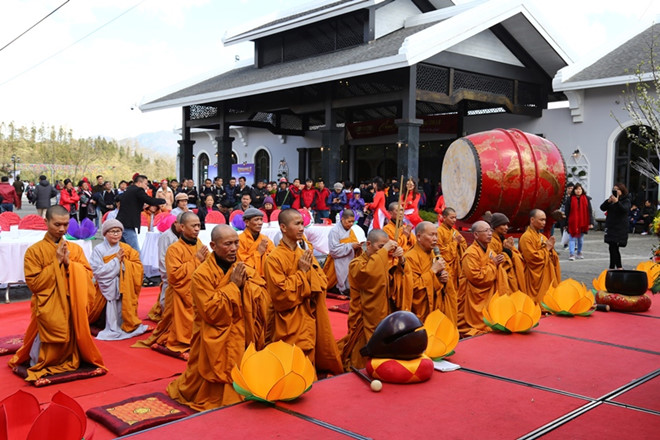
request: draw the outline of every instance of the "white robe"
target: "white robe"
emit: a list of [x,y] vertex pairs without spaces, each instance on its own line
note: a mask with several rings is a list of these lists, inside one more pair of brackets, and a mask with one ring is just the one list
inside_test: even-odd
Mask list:
[[106,307],[106,324],[104,329],[95,337],[100,340],[118,340],[127,339],[145,333],[148,327],[144,323],[131,333],[126,333],[121,329],[122,319],[122,312],[121,293],[119,290],[119,280],[120,270],[123,270],[123,265],[121,265],[118,258],[114,258],[107,263],[104,262],[104,257],[109,255],[116,254],[119,250],[119,243],[111,247],[105,238],[103,242],[96,246],[93,250],[90,260],[90,264],[94,273],[94,277],[101,293],[105,298],[107,302]]
[[349,237],[351,230],[346,230],[339,221],[331,230],[328,235],[329,254],[334,260],[336,276],[337,276],[337,288],[341,291],[345,291],[349,288],[348,279],[349,265],[354,257],[353,243],[342,243],[339,241]]

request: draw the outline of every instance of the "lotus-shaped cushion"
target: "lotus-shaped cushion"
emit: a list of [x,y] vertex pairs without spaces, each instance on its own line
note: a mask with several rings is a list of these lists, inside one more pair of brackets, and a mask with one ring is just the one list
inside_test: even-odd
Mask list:
[[587,290],[584,284],[580,283],[573,279],[567,279],[555,286],[551,286],[544,297],[542,304],[544,308],[558,315],[569,316],[579,315],[584,316],[590,315],[594,310],[595,299],[593,294]]
[[426,356],[422,356],[415,359],[409,360],[378,358],[369,359],[366,364],[366,369],[369,375],[375,379],[378,379],[384,382],[405,384],[422,382],[430,379],[434,370],[433,360]]
[[436,361],[453,354],[459,339],[459,333],[455,324],[443,313],[439,310],[436,310],[428,315],[424,323],[424,327],[428,337],[428,342],[425,354],[432,359]]
[[243,219],[243,211],[238,210],[234,210],[230,215],[230,225],[236,230],[245,230],[245,223]]
[[484,315],[483,319],[486,325],[493,329],[507,333],[516,332],[524,333],[537,325],[541,314],[540,306],[536,304],[530,297],[520,291],[516,291],[509,295],[504,295],[494,294],[488,304],[483,310]]
[[240,366],[235,365],[231,373],[234,389],[248,400],[271,402],[282,400],[286,401],[295,399],[310,389],[316,378],[314,366],[299,347],[279,341],[270,344],[260,351],[256,351],[254,344],[250,344],[243,355]]
[[77,219],[71,218],[69,224],[66,235],[68,239],[90,239],[94,237],[97,231],[97,229],[93,222],[88,218],[84,218],[82,222],[78,223]]
[[157,226],[157,229],[162,233],[170,229],[171,225],[176,221],[176,216],[169,214],[161,220]]
[[299,211],[303,218],[303,223],[304,227],[308,227],[312,225],[313,225],[314,222],[308,210],[304,209],[300,209],[297,211]]

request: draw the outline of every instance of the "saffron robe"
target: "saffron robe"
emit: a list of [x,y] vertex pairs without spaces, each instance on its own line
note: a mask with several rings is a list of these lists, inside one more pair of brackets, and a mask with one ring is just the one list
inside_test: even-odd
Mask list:
[[192,325],[194,317],[191,293],[192,274],[201,263],[196,257],[196,253],[203,245],[198,239],[195,245],[190,245],[181,238],[170,246],[166,254],[166,269],[169,286],[166,293],[165,306],[161,320],[152,334],[148,339],[136,343],[133,347],[150,347],[155,343],[165,347],[173,352],[182,353],[189,351],[192,334]]
[[[403,232],[401,228],[398,239],[396,240],[398,244],[403,250],[405,252],[409,251],[416,243],[416,236],[411,232],[407,237]],[[396,226],[394,220],[385,225],[382,229],[385,233],[386,232],[390,240],[394,240],[395,236]]]
[[403,270],[401,266],[393,264],[393,259],[389,257],[387,249],[382,248],[370,256],[364,253],[352,260],[349,267],[350,300],[348,320],[348,333],[338,343],[345,372],[349,371],[351,366],[358,368],[364,368],[366,360],[358,351],[365,346],[379,323],[392,312],[389,301],[396,296],[396,290],[401,287],[403,279]]
[[339,221],[333,227],[328,235],[328,239],[329,253],[326,259],[323,269],[327,279],[327,288],[330,289],[336,286],[342,292],[348,289],[349,285],[348,279],[349,265],[356,253],[351,244],[359,242],[352,228],[347,231]]
[[168,385],[167,392],[171,398],[198,411],[203,411],[235,403],[241,400],[232,385],[231,371],[234,365],[240,363],[246,347],[254,341],[257,351],[265,347],[265,330],[268,295],[264,280],[250,267],[246,267],[247,279],[240,290],[230,279],[232,268],[225,273],[218,264],[215,257],[211,255],[193,274],[191,291],[195,314],[191,347],[188,363],[184,373]]
[[[90,261],[96,282],[98,295],[106,302],[105,306],[106,312],[105,327],[96,337],[100,340],[118,340],[130,338],[146,332],[147,328],[138,317],[138,301],[143,279],[143,269],[139,253],[125,243],[118,243],[111,247],[105,238],[103,242],[94,248]],[[116,256],[120,248],[124,251],[124,259],[121,264]]]
[[170,245],[176,242],[180,238],[170,228],[159,236],[157,245],[158,251],[159,271],[161,280],[159,297],[148,313],[148,318],[154,322],[158,322],[161,320],[163,311],[165,307],[165,298],[168,285],[167,278],[167,274],[165,262],[166,253]]
[[[249,267],[253,268],[259,276],[264,277],[264,267],[266,258],[275,247],[272,241],[265,234],[259,234],[257,238],[255,239],[250,231],[246,229],[243,233],[239,234],[239,246],[237,252],[237,260],[244,262]],[[266,250],[262,256],[257,250],[262,240],[266,240],[268,243]]]
[[510,256],[503,251],[503,237],[501,237],[495,232],[489,245],[495,254],[500,254],[504,255],[504,262],[500,264],[504,269],[507,275],[507,279],[510,292],[521,291],[525,294],[526,286],[524,261],[522,255],[518,249],[510,249],[512,255]]
[[483,249],[475,240],[467,249],[461,261],[462,269],[465,279],[461,287],[464,298],[463,311],[464,323],[458,328],[462,336],[472,336],[490,331],[483,321],[483,310],[487,305],[494,293],[505,294],[510,294],[506,274],[501,264],[497,267],[490,257],[495,254],[490,247]]
[[[438,276],[431,271],[431,267],[433,262],[433,254],[430,252],[425,252],[417,243],[412,249],[405,254],[406,280],[406,285],[411,287],[406,296],[411,298],[409,299],[410,309],[402,308],[402,310],[409,310],[416,314],[423,323],[430,313],[437,309],[442,311],[447,294],[445,288],[445,284],[441,282]],[[403,302],[404,308],[408,301],[407,297]]]
[[56,255],[57,245],[47,234],[42,240],[29,247],[25,253],[24,266],[26,284],[32,292],[31,305],[31,318],[24,337],[24,344],[9,361],[9,366],[13,368],[30,361],[26,381],[33,382],[46,375],[78,370],[82,361],[94,365],[100,369],[107,370],[91,335],[88,322],[87,305],[90,291],[94,291],[91,269],[81,248],[73,243],[67,243],[70,263],[67,269],[58,262]]
[[526,230],[519,239],[518,245],[525,262],[525,272],[526,290],[522,290],[538,304],[540,304],[545,294],[550,286],[558,285],[561,280],[561,273],[558,256],[554,249],[548,250],[546,246],[547,238],[530,226]]
[[448,227],[445,223],[441,223],[437,229],[438,245],[441,255],[446,264],[444,269],[448,272],[449,278],[445,288],[444,303],[442,309],[443,313],[456,325],[458,320],[459,285],[459,281],[461,273],[461,259],[467,247],[465,240],[459,243],[454,239],[459,232],[456,229]]
[[272,343],[280,340],[300,347],[317,369],[338,374],[343,371],[337,346],[331,329],[326,300],[326,291],[327,281],[325,275],[314,258],[312,266],[306,273],[298,269],[298,262],[304,251],[298,247],[291,249],[282,240],[266,259],[265,277],[274,312],[274,326],[272,336]]

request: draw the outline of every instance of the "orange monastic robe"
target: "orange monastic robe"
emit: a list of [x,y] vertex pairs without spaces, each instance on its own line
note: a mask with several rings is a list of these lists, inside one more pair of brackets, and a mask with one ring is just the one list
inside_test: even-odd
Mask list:
[[364,368],[365,360],[359,352],[371,337],[377,325],[391,312],[390,302],[396,295],[396,291],[400,286],[403,280],[403,269],[398,264],[393,266],[393,260],[389,257],[386,249],[382,248],[370,256],[365,253],[352,260],[349,267],[350,304],[348,320],[348,333],[338,343],[341,353],[344,370],[349,371],[351,365],[357,368]]
[[561,273],[558,256],[554,249],[548,250],[546,246],[547,238],[530,226],[526,230],[519,239],[519,249],[523,256],[525,263],[525,272],[526,290],[522,290],[538,304],[540,304],[549,287],[554,285],[558,285],[561,280]]
[[191,348],[187,367],[183,374],[168,385],[167,390],[170,397],[198,411],[203,411],[235,403],[241,400],[232,385],[231,370],[235,364],[240,363],[246,347],[253,342],[258,351],[265,346],[265,329],[267,305],[269,301],[264,280],[251,267],[246,267],[247,279],[240,290],[230,279],[232,268],[224,272],[213,253],[193,274],[191,290],[195,314]]
[[512,255],[510,256],[505,252],[503,250],[503,237],[501,237],[496,233],[494,233],[489,247],[493,250],[494,253],[504,255],[505,261],[501,264],[507,274],[508,285],[511,292],[520,291],[525,292],[526,288],[524,260],[520,251],[514,248],[510,250]]
[[192,274],[201,263],[196,259],[196,254],[203,245],[198,239],[195,245],[188,244],[182,237],[169,247],[166,256],[166,267],[168,279],[168,284],[165,301],[165,308],[161,320],[152,334],[148,339],[136,343],[133,347],[150,347],[155,343],[177,353],[183,353],[189,351],[192,334],[193,321],[194,317],[191,290]]
[[461,265],[460,261],[467,247],[465,240],[458,243],[455,238],[457,234],[460,234],[456,229],[448,227],[445,223],[441,223],[437,229],[438,245],[441,255],[446,264],[445,270],[447,270],[449,277],[445,290],[444,303],[442,309],[443,312],[456,326],[458,318],[458,304],[459,280],[461,273]]
[[[409,303],[407,298],[403,301],[401,310],[409,310],[416,314],[420,319],[423,322],[430,313],[437,309],[441,309],[445,303],[443,296],[446,296],[445,285],[441,283],[437,275],[432,272],[431,268],[433,261],[433,254],[430,252],[425,252],[417,243],[412,249],[405,254],[405,259],[407,286],[413,286],[408,291],[408,297],[412,294]],[[409,309],[405,308],[406,304],[411,304]]]
[[[410,250],[416,243],[416,236],[411,232],[407,237],[403,232],[402,228],[401,226],[399,236],[397,241],[399,246],[406,252]],[[394,240],[396,228],[394,221],[390,222],[381,229],[386,232],[390,240]]]
[[502,295],[510,293],[505,272],[501,264],[497,267],[490,257],[495,254],[489,246],[484,250],[475,240],[467,249],[462,259],[462,269],[465,279],[461,287],[464,296],[463,313],[464,321],[459,328],[459,332],[466,337],[490,331],[483,321],[483,310],[487,305],[494,293],[498,293]]
[[89,329],[87,309],[88,292],[93,291],[92,272],[81,248],[73,243],[67,243],[70,263],[67,269],[57,261],[56,253],[57,245],[47,234],[43,239],[28,248],[25,255],[24,266],[26,284],[33,294],[31,300],[31,319],[25,334],[23,345],[8,363],[13,368],[30,361],[30,351],[38,335],[40,344],[36,364],[28,368],[27,381],[34,382],[47,375],[77,370],[82,362],[97,366],[100,374],[106,369],[100,353],[94,342]]
[[266,259],[265,277],[274,312],[274,323],[272,342],[280,340],[299,346],[319,370],[329,371],[335,374],[343,372],[340,356],[332,331],[325,299],[327,282],[325,275],[315,259],[311,268],[306,273],[298,269],[298,262],[304,251],[299,248],[291,249],[282,240]]
[[[250,231],[246,230],[239,235],[239,245],[236,258],[255,270],[259,276],[264,277],[264,272],[265,260],[275,247],[272,241],[265,234],[259,234],[256,239],[255,239]],[[263,255],[260,255],[257,249],[262,240],[266,240],[268,244],[267,248]]]

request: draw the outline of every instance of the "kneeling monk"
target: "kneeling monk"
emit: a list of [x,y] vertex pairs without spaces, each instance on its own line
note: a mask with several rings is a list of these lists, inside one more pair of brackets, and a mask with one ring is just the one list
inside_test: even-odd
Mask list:
[[257,351],[265,346],[265,329],[268,300],[265,281],[243,262],[236,262],[239,239],[237,233],[228,225],[218,225],[212,231],[210,244],[213,254],[193,273],[191,290],[195,313],[191,349],[188,364],[184,373],[168,385],[167,392],[174,399],[198,411],[208,410],[240,401],[240,397],[232,388],[231,370],[235,364],[240,363],[246,347],[253,342]]
[[27,381],[34,382],[47,375],[77,370],[83,362],[94,365],[100,370],[106,370],[100,353],[93,341],[88,322],[87,310],[88,292],[94,291],[91,269],[80,247],[73,243],[66,242],[63,238],[69,225],[69,213],[62,205],[53,205],[46,212],[47,231],[43,239],[28,248],[25,255],[24,266],[26,284],[33,293],[31,300],[31,319],[24,338],[24,344],[10,360],[9,366],[14,368],[29,361]]

